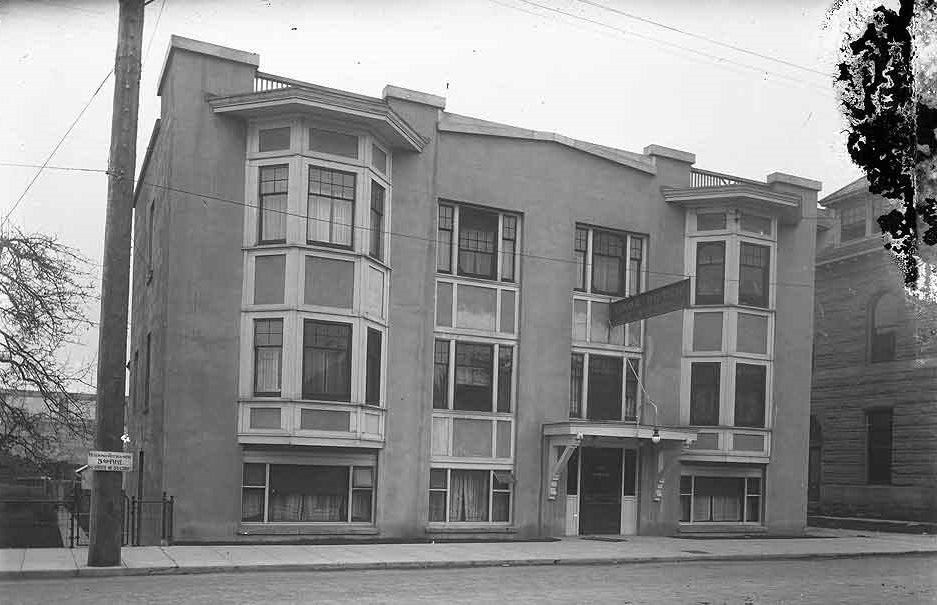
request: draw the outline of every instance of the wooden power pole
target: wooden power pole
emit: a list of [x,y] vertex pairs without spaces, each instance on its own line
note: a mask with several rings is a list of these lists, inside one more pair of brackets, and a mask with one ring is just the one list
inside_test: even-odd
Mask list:
[[[125,401],[126,356],[133,200],[144,8],[144,0],[119,0],[119,25],[114,74],[115,78],[109,167],[100,316],[97,382],[95,450],[121,452]],[[121,562],[122,498],[122,471],[93,471],[88,566],[119,566]]]

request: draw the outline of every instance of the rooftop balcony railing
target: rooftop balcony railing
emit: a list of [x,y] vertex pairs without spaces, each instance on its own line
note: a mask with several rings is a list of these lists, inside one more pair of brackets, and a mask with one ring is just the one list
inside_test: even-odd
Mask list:
[[253,92],[263,92],[291,87],[293,83],[288,79],[257,71],[254,78]]
[[691,171],[691,188],[716,187],[744,184],[764,184],[753,181],[729,175],[708,171],[693,168]]

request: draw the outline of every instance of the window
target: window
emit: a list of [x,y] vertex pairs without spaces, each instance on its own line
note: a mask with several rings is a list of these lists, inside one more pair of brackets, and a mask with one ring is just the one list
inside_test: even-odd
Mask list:
[[599,355],[592,353],[573,353],[571,360],[570,403],[570,417],[597,420],[632,421],[637,418],[640,359]]
[[317,399],[343,401],[350,401],[351,369],[351,326],[346,324],[309,320],[305,320],[303,339],[302,398],[307,399]]
[[701,213],[696,215],[697,225],[697,231],[709,231],[726,230],[726,215],[725,211],[720,213]]
[[867,447],[867,478],[869,484],[891,484],[893,410],[889,409],[869,411],[866,415]]
[[595,230],[593,234],[592,275],[592,293],[621,296],[625,295],[625,238],[618,234]]
[[253,391],[255,396],[279,397],[281,393],[281,378],[283,335],[283,319],[259,319],[254,321],[254,386]]
[[744,213],[741,213],[740,226],[741,231],[767,236],[771,234],[771,219],[766,217]]
[[757,245],[741,242],[740,247],[739,288],[739,304],[768,308],[768,294],[770,261],[770,247]]
[[351,249],[354,218],[354,206],[356,191],[356,179],[355,174],[311,166],[309,172],[307,207],[307,242],[327,244]]
[[243,468],[241,522],[299,523],[341,523],[372,522],[374,478],[373,467],[369,466],[284,465],[280,464],[245,463]]
[[696,275],[696,305],[724,304],[725,259],[725,242],[719,241],[717,242],[701,242],[697,244]]
[[147,263],[148,269],[147,284],[152,276],[154,264],[154,241],[155,219],[155,202],[151,202],[148,210],[147,243]]
[[309,133],[309,150],[356,159],[358,156],[358,138],[355,136],[326,130],[310,128]]
[[589,231],[585,228],[577,227],[575,233],[574,252],[575,260],[577,267],[576,290],[585,291],[587,287],[586,280],[586,273]]
[[148,333],[146,337],[145,370],[143,380],[143,412],[145,413],[149,411],[150,397],[150,384],[152,364],[152,344],[151,333]]
[[288,150],[290,147],[290,127],[278,127],[280,128],[262,129],[259,132],[259,151],[262,152],[280,150]]
[[886,293],[875,298],[871,307],[871,321],[870,329],[869,358],[871,363],[876,363],[892,361],[896,359],[896,332],[899,324],[900,306],[900,301],[898,297],[890,293]]
[[855,205],[842,207],[840,211],[840,240],[844,242],[850,240],[859,239],[865,237],[866,221],[866,208],[864,204],[857,204]]
[[439,205],[437,245],[437,271],[445,273],[451,273],[451,261],[454,221],[454,207],[446,205]]
[[722,348],[722,336],[723,316],[722,312],[698,312],[693,314],[693,324],[692,351],[720,351]]
[[680,485],[681,515],[680,521],[685,523],[706,522],[739,523],[759,523],[761,518],[761,477],[686,476],[681,477]]
[[641,292],[641,272],[643,252],[643,240],[632,237],[630,240],[630,259],[627,273],[629,280],[628,294],[632,296]]
[[371,256],[379,260],[383,260],[383,243],[385,192],[384,188],[372,180],[371,187],[370,233],[370,248],[369,252]]
[[305,256],[304,292],[303,304],[352,309],[354,289],[354,262],[314,256]]
[[460,275],[490,279],[495,279],[497,245],[498,217],[496,213],[461,206],[459,217],[459,243],[458,270]]
[[700,362],[691,364],[690,405],[690,425],[697,426],[719,426],[720,392],[720,378],[721,362]]
[[[435,343],[433,404],[435,409],[450,409],[478,412],[492,412],[511,413],[513,406],[513,363],[514,347],[509,345],[454,341],[455,357],[452,380],[452,399],[450,403],[450,366],[452,355],[450,347],[453,341],[437,339]],[[495,360],[497,360],[497,378],[495,374]]]
[[254,292],[253,304],[282,304],[284,300],[285,274],[286,255],[265,255],[255,257]]
[[260,168],[259,215],[258,239],[260,243],[285,243],[286,231],[288,176],[288,166],[284,165],[266,166]]
[[372,144],[372,166],[383,174],[387,174],[387,154],[382,149],[377,146]]
[[382,338],[380,332],[368,327],[367,334],[366,376],[365,403],[372,405],[380,405],[381,381],[381,366]]
[[510,522],[511,498],[512,494],[510,472],[504,471],[432,468],[430,472],[429,511],[429,521],[440,523],[472,522],[477,523],[506,523]]
[[763,428],[765,424],[765,414],[766,366],[737,363],[736,369],[734,425],[740,427],[748,427]]
[[[437,271],[443,273],[453,273],[453,247],[456,247],[456,272],[462,276],[510,282],[516,281],[519,228],[519,217],[473,207],[439,204],[437,239]],[[458,242],[452,241],[458,231]],[[498,271],[500,258],[500,274]]]

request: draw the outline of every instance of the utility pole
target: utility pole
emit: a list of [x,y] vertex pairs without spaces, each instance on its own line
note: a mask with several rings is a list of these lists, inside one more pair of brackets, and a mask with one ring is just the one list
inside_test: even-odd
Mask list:
[[[144,0],[119,0],[119,22],[114,74],[115,78],[111,138],[108,172],[108,192],[105,231],[98,356],[95,446],[97,450],[114,452],[121,451],[124,420],[128,311],[133,199],[144,9]],[[93,471],[88,566],[119,566],[121,562],[122,498],[121,490],[123,473],[115,471]]]

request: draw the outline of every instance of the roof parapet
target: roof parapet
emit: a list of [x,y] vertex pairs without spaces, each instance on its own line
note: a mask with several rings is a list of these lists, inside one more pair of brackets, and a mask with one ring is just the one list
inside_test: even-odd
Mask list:
[[177,49],[210,56],[224,60],[246,64],[257,68],[261,62],[258,54],[213,44],[172,34],[158,82],[157,93],[159,97],[166,76],[173,52]]
[[383,91],[383,99],[395,98],[416,103],[427,105],[441,109],[445,109],[446,103],[446,98],[444,97],[392,85],[386,85]]
[[652,144],[645,147],[643,151],[644,155],[653,157],[657,156],[691,164],[695,164],[696,160],[696,156],[692,153],[655,144]]
[[781,183],[815,191],[820,191],[822,188],[822,182],[779,172],[770,173],[766,178],[766,183],[770,185],[774,183]]

